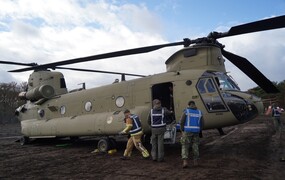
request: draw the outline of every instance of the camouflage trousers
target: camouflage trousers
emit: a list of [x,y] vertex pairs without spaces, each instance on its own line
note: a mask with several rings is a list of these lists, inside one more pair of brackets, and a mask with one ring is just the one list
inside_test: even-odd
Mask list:
[[182,146],[182,150],[181,153],[182,159],[188,159],[189,153],[189,149],[190,145],[192,145],[193,159],[198,159],[199,157],[199,142],[200,144],[199,137],[199,133],[183,132],[182,131],[182,136],[180,141]]
[[282,121],[281,121],[280,117],[273,117],[273,121],[274,127],[275,132],[281,132],[283,127]]

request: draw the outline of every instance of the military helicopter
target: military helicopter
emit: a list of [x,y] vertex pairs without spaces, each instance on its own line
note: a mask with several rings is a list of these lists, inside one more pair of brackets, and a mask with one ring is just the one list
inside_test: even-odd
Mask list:
[[[99,151],[105,151],[110,148],[114,137],[125,127],[123,111],[127,109],[140,116],[145,134],[150,134],[150,129],[146,121],[154,99],[160,99],[163,106],[173,110],[175,122],[169,129],[171,142],[175,139],[176,131],[176,124],[180,118],[183,110],[189,100],[194,100],[205,116],[203,130],[215,128],[221,128],[247,122],[257,117],[264,109],[261,98],[242,91],[232,77],[228,76],[225,68],[224,57],[240,69],[267,93],[279,93],[278,89],[253,65],[246,59],[225,50],[225,46],[218,42],[217,39],[238,35],[281,28],[285,28],[285,16],[279,16],[232,27],[226,32],[212,32],[206,37],[191,39],[185,38],[183,41],[111,52],[97,55],[66,60],[39,65],[34,63],[29,64],[6,61],[0,61],[0,63],[29,66],[24,68],[8,71],[13,72],[35,71],[29,76],[27,91],[20,93],[20,97],[27,100],[25,104],[16,109],[16,113],[21,123],[21,131],[23,135],[21,139],[21,144],[27,144],[31,138],[64,137],[97,136],[101,138],[98,144]],[[176,52],[166,60],[166,72],[147,76],[134,74],[62,67],[66,65],[136,54],[146,53],[167,47],[183,45],[184,47]],[[89,89],[82,88],[68,92],[62,72],[52,71],[56,69],[67,69],[81,71],[121,74],[123,78],[120,82]],[[139,78],[126,81],[124,75],[138,76]]]

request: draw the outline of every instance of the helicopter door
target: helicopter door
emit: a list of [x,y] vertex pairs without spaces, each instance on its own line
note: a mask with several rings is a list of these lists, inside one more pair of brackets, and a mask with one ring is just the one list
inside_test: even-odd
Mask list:
[[173,92],[173,84],[170,82],[166,82],[168,83],[164,83],[153,85],[152,88],[152,100],[157,99],[159,99],[161,102],[162,107],[166,107],[168,110],[173,111],[173,113],[171,117],[167,117],[171,119],[169,119],[172,123],[168,124],[166,127],[166,131],[164,135],[164,144],[174,144],[176,139],[176,124],[173,123],[174,121],[175,123],[174,105]]
[[213,79],[211,78],[201,78],[198,82],[196,87],[206,108],[207,108],[208,112],[213,112],[228,111],[227,107],[226,107],[224,102],[219,93],[217,85],[215,84]]
[[157,99],[159,99],[161,101],[162,105],[162,107],[166,107],[169,110],[174,111],[173,90],[173,84],[170,82],[166,82],[168,83],[164,83],[153,85],[152,88],[152,100]]

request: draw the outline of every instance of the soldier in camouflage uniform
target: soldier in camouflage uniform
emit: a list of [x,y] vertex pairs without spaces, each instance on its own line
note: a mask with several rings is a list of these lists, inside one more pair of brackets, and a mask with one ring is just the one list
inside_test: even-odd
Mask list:
[[191,143],[192,145],[193,156],[194,162],[194,166],[198,165],[197,159],[198,161],[199,155],[199,134],[201,130],[203,118],[202,113],[200,110],[198,110],[196,106],[194,101],[189,101],[188,106],[184,111],[182,116],[180,120],[180,125],[182,133],[181,141],[182,149],[181,155],[183,160],[183,168],[189,167],[188,166],[188,161],[189,149]]
[[279,136],[282,130],[282,122],[280,118],[281,118],[281,112],[280,107],[279,109],[275,103],[273,103],[272,106],[272,114],[275,133],[280,133],[278,134]]

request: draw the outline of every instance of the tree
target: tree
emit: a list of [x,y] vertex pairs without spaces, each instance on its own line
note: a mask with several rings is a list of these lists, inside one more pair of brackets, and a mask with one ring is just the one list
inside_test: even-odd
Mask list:
[[15,109],[21,105],[25,103],[25,101],[18,98],[19,93],[25,90],[25,88],[27,85],[27,83],[25,82],[18,84],[16,82],[13,82],[9,83],[0,83],[0,123],[12,123],[17,121],[16,117],[14,115]]
[[281,93],[271,94],[267,93],[259,87],[255,87],[251,89],[248,90],[248,92],[262,98],[263,102],[264,102],[264,106],[266,107],[270,105],[274,102],[278,102],[279,106],[284,108],[285,106],[285,80],[282,81],[278,83],[276,82],[272,82],[278,89],[280,92]]

